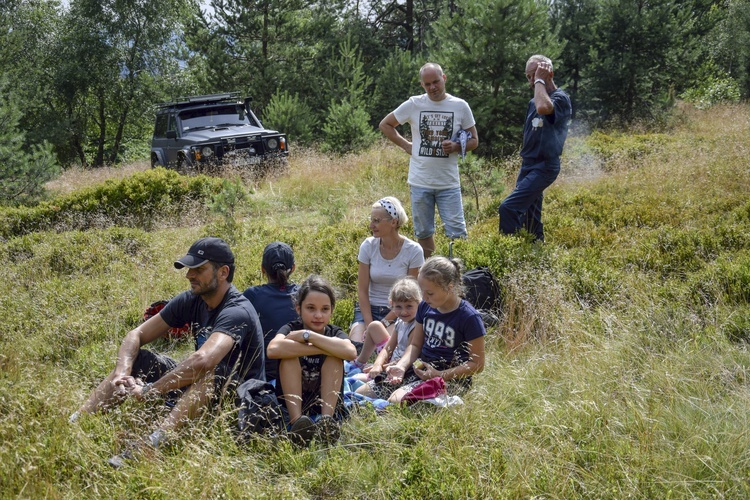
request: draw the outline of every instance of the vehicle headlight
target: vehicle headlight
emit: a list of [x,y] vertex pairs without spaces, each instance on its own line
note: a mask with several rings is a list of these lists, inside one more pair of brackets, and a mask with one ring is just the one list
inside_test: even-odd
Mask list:
[[267,140],[267,144],[269,148],[270,149],[277,149],[278,147],[278,140],[275,138],[270,138]]
[[213,149],[209,146],[206,146],[201,149],[201,151],[202,155],[207,158],[211,157],[214,153]]

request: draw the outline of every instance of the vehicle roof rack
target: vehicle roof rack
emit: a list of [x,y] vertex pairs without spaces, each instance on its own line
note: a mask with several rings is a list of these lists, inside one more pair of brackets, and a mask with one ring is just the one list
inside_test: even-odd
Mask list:
[[237,91],[234,92],[230,92],[186,97],[180,97],[175,100],[176,101],[159,103],[156,105],[158,108],[175,107],[218,102],[227,101],[239,101],[241,93]]

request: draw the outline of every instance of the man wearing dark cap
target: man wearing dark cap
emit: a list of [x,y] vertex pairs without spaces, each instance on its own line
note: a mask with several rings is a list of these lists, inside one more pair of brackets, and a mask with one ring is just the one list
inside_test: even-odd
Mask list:
[[[198,414],[200,410],[218,398],[229,386],[249,378],[265,380],[263,339],[257,314],[251,304],[232,283],[235,266],[233,253],[225,242],[218,238],[201,238],[193,244],[185,256],[173,262],[176,269],[187,268],[186,278],[190,281],[190,289],[171,299],[161,311],[127,334],[118,352],[116,367],[92,393],[87,401],[70,417],[71,423],[84,413],[91,413],[119,404],[129,397],[141,401],[177,392],[179,397],[172,410],[156,431],[141,442],[131,444],[121,455],[117,455],[108,460],[111,465],[119,467],[144,444],[159,447],[168,432],[174,430]],[[167,334],[169,328],[190,324],[195,341],[195,352],[179,363],[169,357],[141,348],[147,344]]]
[[[292,248],[284,242],[276,241],[266,245],[263,253],[261,267],[261,272],[268,283],[247,288],[243,294],[253,305],[259,316],[264,336],[264,344],[266,348],[281,327],[290,322],[298,319],[293,298],[299,287],[290,281],[290,276],[296,267]],[[266,380],[271,381],[277,378],[278,360],[266,358]]]

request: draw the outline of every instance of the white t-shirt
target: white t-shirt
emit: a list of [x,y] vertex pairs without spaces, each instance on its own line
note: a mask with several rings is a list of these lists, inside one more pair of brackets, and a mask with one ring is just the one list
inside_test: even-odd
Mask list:
[[446,189],[460,187],[460,181],[458,169],[458,153],[446,154],[442,148],[442,140],[450,139],[460,130],[466,130],[476,125],[473,115],[467,102],[448,93],[442,101],[431,101],[426,93],[419,96],[413,96],[399,106],[393,113],[399,124],[410,123],[412,138],[412,152],[408,177],[408,185],[430,189]]
[[402,357],[409,344],[409,337],[417,321],[413,320],[408,323],[406,323],[399,318],[397,318],[394,328],[394,334],[398,335],[398,342],[396,347],[391,355],[390,362],[396,362]]
[[423,250],[420,245],[409,238],[405,238],[401,250],[392,260],[384,259],[380,252],[380,239],[370,236],[360,246],[358,257],[358,261],[370,267],[369,299],[372,306],[389,306],[389,298],[390,289],[397,280],[406,276],[409,269],[421,267],[424,262]]

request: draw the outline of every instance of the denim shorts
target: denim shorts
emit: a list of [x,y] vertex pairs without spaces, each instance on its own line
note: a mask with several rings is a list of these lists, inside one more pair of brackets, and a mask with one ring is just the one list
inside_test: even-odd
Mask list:
[[[390,308],[385,306],[370,306],[373,321],[378,321],[382,319],[390,312]],[[354,309],[354,318],[350,326],[356,323],[364,323],[364,319],[358,302],[355,302]]]
[[461,192],[460,187],[440,190],[423,188],[411,186],[410,190],[412,213],[415,235],[417,239],[427,239],[435,234],[435,211],[436,205],[444,227],[447,238],[467,238],[467,231],[464,216]]

